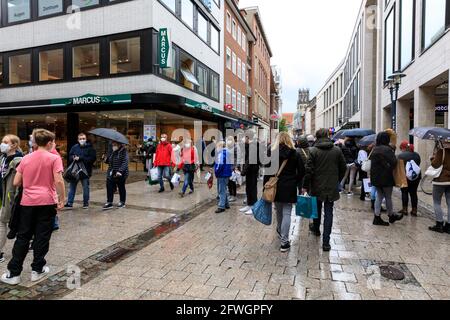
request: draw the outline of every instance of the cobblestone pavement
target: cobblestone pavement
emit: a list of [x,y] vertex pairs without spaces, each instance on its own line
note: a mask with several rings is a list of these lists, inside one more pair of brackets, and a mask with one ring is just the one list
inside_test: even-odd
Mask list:
[[[239,213],[237,205],[223,214],[217,216],[212,208],[107,270],[62,298],[65,299],[180,299],[184,300],[197,299],[270,299],[335,299],[340,300],[381,299],[450,299],[450,235],[430,233],[426,228],[433,223],[426,215],[418,218],[408,217],[389,228],[373,227],[369,203],[363,203],[356,198],[346,198],[337,203],[332,238],[332,252],[322,253],[321,240],[308,233],[308,222],[293,216],[291,235],[293,245],[290,253],[279,253],[279,244],[274,227],[265,227],[252,218]],[[405,278],[400,281],[387,280],[379,275],[379,267],[390,265],[403,271]]]

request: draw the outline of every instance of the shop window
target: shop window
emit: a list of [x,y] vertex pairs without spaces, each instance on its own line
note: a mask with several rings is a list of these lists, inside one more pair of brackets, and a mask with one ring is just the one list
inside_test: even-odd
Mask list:
[[7,2],[8,18],[8,23],[13,23],[28,20],[31,18],[31,6],[30,0],[8,0]]
[[100,48],[99,42],[94,44],[90,44],[78,46],[73,48],[73,78],[95,77],[100,75],[100,56],[99,52]]
[[30,53],[24,54],[12,56],[9,57],[9,84],[13,85],[18,84],[23,84],[31,82],[31,55]]
[[206,43],[208,40],[208,22],[206,18],[201,14],[199,12],[198,17],[198,34],[202,40],[203,39]]
[[133,38],[110,41],[110,74],[120,74],[125,73],[136,72],[140,71],[141,61],[140,53],[141,51],[140,37]]
[[57,49],[44,51],[39,52],[39,81],[47,81],[62,80],[64,77],[64,58],[63,49]]
[[0,54],[0,88],[3,84],[3,58]]
[[80,8],[90,7],[99,5],[99,0],[72,0],[72,6],[76,6]]
[[216,100],[219,100],[220,98],[220,88],[219,81],[220,83],[219,77],[220,76],[216,74],[211,72],[211,97]]
[[192,29],[194,29],[194,6],[191,0],[181,0],[181,17],[184,22]]
[[189,56],[183,52],[181,52],[180,57],[180,61],[181,81],[182,85],[187,88],[193,90],[195,85],[196,86],[200,86],[200,85],[197,79],[194,74],[195,66],[195,61]]
[[171,60],[171,66],[170,68],[166,68],[160,69],[160,73],[166,77],[172,79],[172,80],[176,80],[176,62],[177,60],[176,55],[176,51],[172,46],[171,51],[172,51]]
[[63,0],[39,0],[38,3],[38,13],[39,17],[41,17],[62,13],[63,11]]
[[198,91],[206,95],[208,94],[208,70],[205,68],[201,66],[198,66],[197,71],[198,75],[198,79],[199,85]]

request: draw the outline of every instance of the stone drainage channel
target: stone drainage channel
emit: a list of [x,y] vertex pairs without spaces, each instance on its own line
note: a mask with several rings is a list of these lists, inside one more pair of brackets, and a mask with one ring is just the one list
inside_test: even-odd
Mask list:
[[[144,248],[155,242],[188,222],[206,211],[215,200],[205,200],[186,212],[180,213],[143,232],[115,244],[103,250],[102,250],[75,265],[81,270],[81,283],[86,284],[99,276],[122,261],[132,256]],[[59,299],[73,292],[68,285],[68,280],[71,275],[65,270],[56,274],[29,288],[20,286],[11,286],[3,284],[0,285],[0,300],[54,300]]]

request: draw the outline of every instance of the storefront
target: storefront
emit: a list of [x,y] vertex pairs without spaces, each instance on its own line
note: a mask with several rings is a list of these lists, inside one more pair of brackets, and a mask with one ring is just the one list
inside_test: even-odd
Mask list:
[[[227,126],[238,123],[246,128],[253,124],[225,113],[206,104],[175,95],[155,94],[141,94],[106,96],[98,96],[90,94],[79,97],[29,102],[19,102],[11,104],[0,104],[0,136],[10,133],[18,135],[21,139],[21,147],[27,153],[29,136],[35,128],[44,128],[56,133],[57,139],[57,148],[65,161],[72,145],[77,143],[78,132],[88,132],[95,128],[113,128],[127,136],[130,142],[128,147],[130,156],[130,170],[135,171],[143,170],[143,163],[140,148],[144,142],[151,138],[155,139],[164,133],[168,135],[170,140],[174,142],[180,142],[185,138],[190,138],[195,141],[204,135],[205,140],[217,138],[217,130],[224,134]],[[109,149],[106,141],[89,135],[89,139],[96,150],[98,159]],[[105,170],[100,161],[97,161],[95,168]]]

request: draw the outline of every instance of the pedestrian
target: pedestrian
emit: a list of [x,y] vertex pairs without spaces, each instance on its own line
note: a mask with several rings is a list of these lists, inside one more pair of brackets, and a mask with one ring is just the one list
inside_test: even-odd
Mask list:
[[216,159],[214,169],[215,175],[217,179],[219,199],[218,208],[215,213],[219,214],[224,212],[228,209],[230,209],[230,205],[228,196],[227,192],[227,188],[229,180],[232,175],[232,155],[226,147],[225,142],[221,141],[216,144]]
[[368,160],[368,152],[370,152],[370,146],[368,147],[361,147],[358,153],[357,162],[356,160],[357,165],[359,181],[361,181],[362,186],[361,187],[360,200],[365,202],[367,195],[371,190],[365,190],[364,181],[364,180],[368,178],[368,173],[362,170],[362,166],[364,162]]
[[341,183],[341,190],[345,190],[345,186],[348,179],[349,183],[347,192],[343,192],[349,196],[353,195],[353,187],[356,177],[358,171],[358,167],[356,166],[356,162],[358,154],[358,150],[354,138],[347,137],[344,141],[344,143],[342,146],[342,151],[346,160],[347,168],[345,175]]
[[197,171],[199,163],[198,156],[198,152],[196,147],[191,143],[193,142],[189,139],[184,140],[184,145],[181,150],[180,157],[180,163],[178,167],[179,169],[183,170],[184,176],[184,184],[180,193],[180,197],[184,197],[189,186],[190,190],[189,194],[194,194],[194,182],[195,172]]
[[112,144],[112,152],[109,157],[104,160],[108,165],[106,187],[107,185],[107,203],[103,206],[103,210],[110,210],[114,208],[113,204],[114,196],[114,191],[116,188],[119,192],[120,200],[116,207],[119,209],[126,208],[126,181],[129,175],[129,157],[128,152],[125,146],[117,142],[113,141]]
[[[393,173],[397,163],[397,160],[394,151],[390,145],[390,138],[389,134],[385,132],[382,132],[377,135],[376,145],[370,157],[371,163],[371,183],[376,189],[375,214],[373,224],[377,226],[389,226],[390,224],[403,219],[403,215],[396,215],[393,210],[392,194],[395,184],[394,175]],[[387,212],[389,216],[389,223],[382,220],[381,215],[381,210],[383,199],[385,199],[387,208]]]
[[[302,158],[295,148],[294,143],[287,132],[282,132],[278,134],[275,142],[271,148],[271,155],[278,156],[279,174],[278,178],[276,194],[274,203],[277,216],[277,232],[281,242],[280,251],[285,252],[289,251],[291,247],[289,239],[289,233],[291,225],[292,214],[293,206],[297,203],[298,187],[299,183],[304,180],[305,172],[305,166]],[[265,184],[272,176],[265,176]]]
[[171,190],[174,190],[174,186],[171,181],[171,168],[173,160],[173,150],[172,145],[168,142],[167,138],[168,138],[167,134],[162,134],[159,145],[157,146],[154,164],[154,166],[158,168],[158,176],[160,184],[160,188],[159,193],[165,192],[164,182],[164,178],[168,180],[170,185]]
[[[418,189],[422,176],[420,171],[417,175],[413,174],[414,179],[407,179],[407,187],[401,189],[402,197],[402,210],[398,213],[408,216],[408,211],[409,197],[411,198],[411,202],[412,208],[411,214],[413,217],[417,217],[418,211]],[[401,152],[398,157],[399,160],[403,160],[405,165],[405,171],[408,166],[409,162],[411,167],[413,161],[416,168],[420,168],[421,162],[421,158],[419,154],[414,151],[414,146],[405,140],[401,142],[400,147]]]
[[244,162],[243,167],[241,171],[242,175],[246,177],[246,206],[239,211],[247,215],[253,215],[253,211],[252,208],[256,203],[258,199],[258,182],[260,167],[259,151],[260,147],[255,137],[256,133],[252,130],[248,130],[244,139],[244,144],[242,148],[244,151]]
[[[450,143],[443,143],[439,142],[432,158],[431,159],[431,166],[436,169],[442,167],[442,171],[439,177],[433,180],[433,199],[436,223],[436,225],[429,228],[429,230],[440,233],[444,233],[445,232],[450,234]],[[445,224],[441,202],[444,195],[446,200],[448,212],[447,215],[447,223]]]
[[40,280],[50,272],[45,257],[49,250],[49,244],[57,209],[62,209],[65,202],[65,187],[63,177],[63,166],[61,158],[49,152],[54,147],[55,134],[43,129],[37,129],[33,131],[34,141],[38,147],[36,151],[24,157],[18,167],[13,183],[15,187],[23,186],[23,195],[21,200],[20,217],[17,235],[12,252],[12,258],[7,266],[8,271],[0,277],[2,282],[12,285],[20,284],[24,261],[29,250],[31,240],[34,236],[33,252],[34,256],[32,267],[31,281],[35,282]]
[[310,149],[310,156],[306,165],[306,175],[304,181],[304,188],[303,193],[307,192],[312,196],[317,197],[318,211],[318,216],[309,227],[310,231],[316,236],[321,237],[320,229],[322,214],[322,207],[324,210],[323,248],[326,252],[331,250],[330,239],[333,223],[333,217],[334,203],[340,199],[339,190],[339,184],[342,180],[346,172],[347,167],[344,156],[340,148],[334,145],[329,136],[329,130],[325,129],[319,129],[316,134],[316,141],[314,147]]
[[238,201],[237,200],[237,179],[232,177],[236,177],[237,165],[237,159],[238,153],[237,148],[234,137],[232,136],[231,136],[227,138],[226,146],[230,154],[230,155],[232,162],[232,176],[229,180],[228,186],[229,196],[230,194],[229,201],[230,203]]
[[[310,155],[310,149],[311,147],[309,142],[307,136],[301,136],[297,142],[297,147],[296,149],[302,160],[305,165],[306,165]],[[303,181],[300,181],[298,187],[299,193],[301,193],[303,188]]]
[[73,206],[75,198],[78,182],[82,182],[81,183],[83,190],[83,209],[89,209],[90,191],[90,177],[92,176],[93,166],[96,160],[96,152],[92,145],[88,142],[86,134],[80,133],[78,136],[78,143],[72,147],[69,153],[69,165],[74,162],[82,163],[86,169],[88,176],[84,176],[80,177],[80,181],[71,182],[69,184],[69,191],[67,204],[65,206],[66,209],[73,209]]
[[315,135],[308,135],[307,138],[307,142],[308,140],[309,147],[313,147],[315,143],[316,139],[314,136]]
[[144,144],[141,149],[141,152],[143,156],[144,167],[144,171],[147,173],[152,169],[153,165],[153,157],[156,151],[156,147],[152,137],[151,136]]
[[8,224],[11,218],[12,208],[19,189],[14,186],[13,182],[17,171],[17,168],[23,158],[23,154],[20,148],[20,139],[14,135],[6,135],[2,140],[0,147],[0,151],[3,160],[0,165],[0,175],[2,187],[2,191],[0,201],[0,264],[5,261],[3,249],[6,243],[8,231]]

